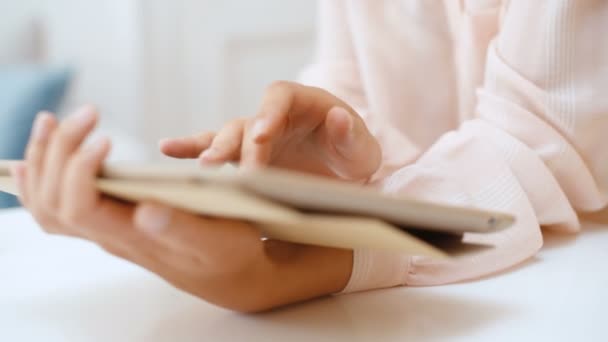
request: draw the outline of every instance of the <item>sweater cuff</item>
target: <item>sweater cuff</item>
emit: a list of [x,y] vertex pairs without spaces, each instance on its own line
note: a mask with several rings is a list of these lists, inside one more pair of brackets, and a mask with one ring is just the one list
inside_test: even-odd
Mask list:
[[350,279],[347,285],[341,293],[349,293],[404,285],[410,266],[410,255],[399,254],[383,251],[358,249],[353,251],[353,268]]

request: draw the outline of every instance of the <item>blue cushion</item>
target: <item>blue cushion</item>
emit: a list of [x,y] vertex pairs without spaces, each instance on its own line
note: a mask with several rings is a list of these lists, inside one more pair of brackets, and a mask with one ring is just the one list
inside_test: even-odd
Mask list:
[[[38,112],[43,110],[56,111],[66,91],[71,73],[69,69],[63,68],[49,68],[38,66],[8,66],[0,68],[0,159],[22,159],[29,136],[33,120]],[[0,193],[0,208],[12,207],[18,205],[16,197]]]

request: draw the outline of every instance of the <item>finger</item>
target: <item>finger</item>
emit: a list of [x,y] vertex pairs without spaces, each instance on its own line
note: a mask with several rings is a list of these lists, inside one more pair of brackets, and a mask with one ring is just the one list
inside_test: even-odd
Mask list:
[[59,225],[53,216],[42,213],[38,210],[30,205],[30,203],[26,189],[27,183],[27,168],[25,162],[17,162],[11,166],[11,175],[15,180],[19,199],[22,205],[29,210],[33,216],[43,229],[50,233],[57,233],[59,232],[57,228]]
[[256,142],[255,133],[249,128],[244,131],[240,154],[240,167],[248,169],[266,166],[270,164],[272,160],[273,151],[277,143],[276,141]]
[[347,179],[358,180],[370,177],[378,168],[381,162],[381,150],[377,141],[368,130],[363,121],[357,116],[340,107],[334,107],[328,112],[323,129],[319,132],[320,136],[319,141],[326,144],[326,148],[322,148],[321,151],[327,151],[328,164],[335,173],[343,178]]
[[10,167],[11,177],[14,179],[17,191],[17,196],[23,206],[27,207],[27,199],[25,190],[26,182],[26,169],[25,162],[16,162]]
[[299,86],[295,83],[280,81],[271,84],[268,88],[264,96],[259,112],[254,119],[248,122],[243,135],[243,140],[241,146],[241,158],[240,163],[242,167],[254,167],[263,166],[269,164],[271,159],[274,143],[288,131],[289,118]]
[[96,187],[96,178],[110,150],[111,146],[110,142],[108,138],[101,138],[83,148],[70,159],[65,169],[65,177],[62,183],[62,193],[60,207],[61,218],[69,226],[76,228],[87,223],[91,215],[95,210],[99,203],[100,195]]
[[23,198],[31,198],[35,194],[39,193],[41,182],[41,176],[44,170],[44,161],[46,156],[48,143],[57,126],[57,122],[51,113],[47,112],[42,112],[37,115],[34,123],[30,139],[26,148],[25,160],[27,171],[22,194]]
[[41,194],[42,206],[48,210],[54,212],[60,202],[60,192],[64,176],[65,165],[74,152],[79,148],[81,144],[94,127],[97,121],[98,115],[96,110],[91,106],[85,106],[79,110],[60,125],[51,138],[45,160],[45,166],[44,175],[41,187]]
[[207,132],[199,135],[188,137],[168,139],[164,139],[159,142],[159,147],[162,153],[168,156],[176,158],[187,158],[191,159],[198,158],[202,152],[210,146],[216,134],[212,132]]
[[[287,141],[295,142],[302,140],[323,123],[328,110],[335,104],[337,99],[332,95],[322,89],[304,86],[293,82],[278,81],[270,85],[265,93],[259,113],[253,121],[247,126],[241,152],[241,166],[252,167],[269,164],[275,148],[283,144]],[[344,108],[350,108],[344,103]]]
[[287,117],[290,112],[294,102],[299,86],[295,83],[283,81],[278,81],[271,84],[267,89],[264,95],[260,109],[251,127],[251,136],[255,142],[260,143],[266,142],[283,131],[287,123]]
[[134,205],[117,201],[101,195],[94,211],[89,211],[87,215],[78,216],[73,218],[78,228],[73,230],[73,235],[94,242],[109,253],[137,264],[158,274],[167,270],[169,264],[175,256],[168,251],[164,244],[157,243],[138,230],[134,229],[132,220],[134,211]]
[[305,135],[323,122],[328,111],[336,105],[336,101],[343,107],[354,112],[347,104],[337,99],[333,95],[322,89],[318,88],[305,86],[294,82],[276,81],[270,85],[267,89],[255,121],[251,126],[252,137],[256,143],[264,143],[277,137],[286,130],[294,130],[301,135]]
[[27,146],[25,156],[25,168],[23,176],[25,177],[21,185],[21,197],[24,205],[26,206],[40,226],[48,232],[53,233],[57,232],[59,224],[55,217],[54,213],[50,213],[42,207],[39,194],[41,192],[43,176],[46,169],[45,162],[47,155],[49,142],[57,127],[57,121],[50,112],[40,112],[34,123],[30,139]]
[[211,146],[200,155],[200,161],[204,164],[217,164],[237,160],[239,156],[241,144],[243,137],[245,119],[238,119],[229,123],[221,130],[217,134],[213,140]]
[[236,253],[245,258],[263,252],[260,232],[251,225],[237,221],[208,219],[166,207],[162,205],[153,203],[143,203],[137,207],[134,217],[135,225],[144,233],[157,241],[163,242],[178,249],[188,251],[211,263]]

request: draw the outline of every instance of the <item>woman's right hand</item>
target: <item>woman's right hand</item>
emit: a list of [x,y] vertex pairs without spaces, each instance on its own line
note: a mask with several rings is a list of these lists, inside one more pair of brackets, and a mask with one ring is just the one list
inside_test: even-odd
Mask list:
[[371,135],[363,121],[353,109],[341,100],[324,90],[286,81],[278,81],[269,86],[264,96],[261,107],[257,115],[247,118],[239,118],[228,123],[219,132],[209,132],[194,136],[171,139],[165,139],[160,142],[160,149],[166,155],[177,158],[199,158],[204,165],[215,165],[231,162],[237,162],[244,167],[271,166],[355,181],[367,180],[379,168],[382,157],[380,147],[376,139]]

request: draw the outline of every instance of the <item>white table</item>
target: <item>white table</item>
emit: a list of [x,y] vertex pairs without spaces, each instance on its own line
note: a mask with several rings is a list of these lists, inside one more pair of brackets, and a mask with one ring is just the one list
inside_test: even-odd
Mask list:
[[[499,276],[472,283],[430,288],[402,288],[324,299],[262,315],[241,315],[214,307],[172,288],[156,277],[139,268],[105,254],[91,243],[44,235],[32,221],[28,214],[20,210],[0,212],[0,341],[220,341],[224,340],[295,341],[410,341],[440,340],[461,341],[608,341],[608,224],[586,223],[586,232],[576,237],[548,235],[546,247],[533,261]],[[608,222],[608,215],[603,216],[595,221]]]

